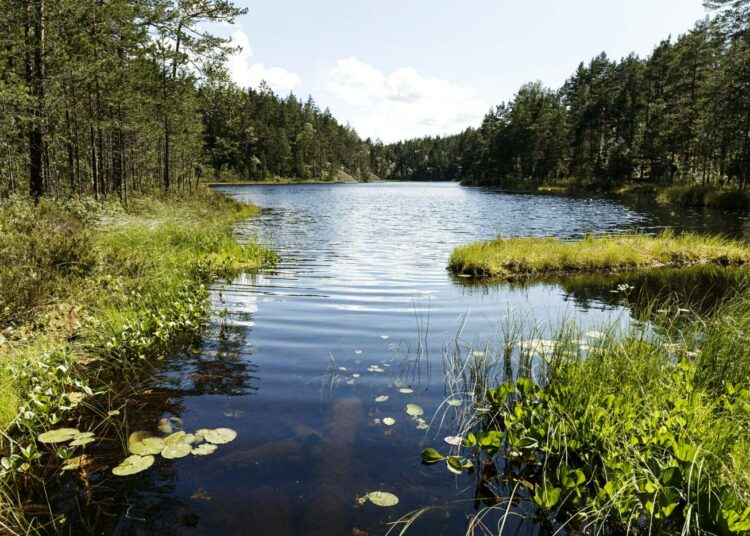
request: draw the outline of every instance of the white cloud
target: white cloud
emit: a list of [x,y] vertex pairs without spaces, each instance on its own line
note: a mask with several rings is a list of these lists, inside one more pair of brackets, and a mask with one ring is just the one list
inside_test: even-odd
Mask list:
[[262,63],[253,63],[253,54],[247,34],[238,29],[231,36],[233,44],[241,47],[240,51],[229,58],[227,65],[233,80],[242,87],[257,87],[264,79],[270,87],[278,93],[283,94],[287,93],[302,83],[299,76],[281,67],[272,67],[268,68]]
[[350,122],[363,137],[380,138],[387,142],[426,135],[437,135],[457,133],[470,125],[478,125],[489,107],[476,93],[472,87],[459,85],[437,78],[425,78],[412,68],[401,68],[388,75],[353,57],[339,60],[329,73],[326,87],[328,91],[355,110]]

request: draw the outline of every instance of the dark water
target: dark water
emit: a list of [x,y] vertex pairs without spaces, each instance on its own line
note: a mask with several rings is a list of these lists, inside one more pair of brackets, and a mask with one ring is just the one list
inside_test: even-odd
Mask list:
[[[422,467],[419,454],[425,445],[445,449],[444,438],[461,408],[440,406],[447,394],[443,351],[458,339],[463,347],[482,348],[496,340],[503,325],[513,322],[548,332],[561,322],[575,320],[582,329],[595,329],[608,322],[627,322],[637,304],[622,294],[612,292],[622,279],[595,278],[583,283],[563,281],[521,286],[477,286],[451,278],[444,268],[453,246],[502,234],[572,237],[586,233],[638,228],[650,230],[666,225],[744,234],[744,221],[736,216],[635,209],[613,201],[514,194],[442,183],[223,187],[221,192],[266,208],[260,216],[238,226],[241,239],[254,237],[274,247],[283,258],[274,271],[240,278],[214,292],[214,310],[227,309],[226,318],[214,317],[198,349],[169,359],[155,375],[152,391],[133,415],[134,427],[155,429],[160,418],[180,417],[187,432],[204,427],[232,427],[239,437],[209,457],[161,460],[147,473],[125,479],[103,477],[99,483],[113,499],[95,507],[87,504],[78,515],[92,532],[124,534],[274,534],[384,534],[393,520],[422,507],[435,506],[412,526],[411,534],[464,534],[468,515],[475,512],[473,478],[453,476],[441,467]],[[658,287],[671,283],[683,293],[698,284],[714,297],[724,293],[728,285],[719,275],[700,273],[674,278],[669,274],[626,280],[635,287]],[[357,504],[356,498],[376,489],[395,493],[401,501],[391,509]],[[424,432],[404,410],[407,402],[420,405],[431,428]],[[539,532],[531,522],[512,520],[505,528],[522,534]],[[390,428],[381,422],[388,416],[397,420]],[[378,395],[389,395],[387,402],[374,402]],[[403,387],[414,389],[412,395],[398,392]]]

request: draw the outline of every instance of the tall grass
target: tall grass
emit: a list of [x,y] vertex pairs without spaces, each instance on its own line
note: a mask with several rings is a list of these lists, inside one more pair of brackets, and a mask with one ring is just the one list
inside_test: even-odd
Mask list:
[[747,191],[738,189],[721,189],[714,186],[695,184],[680,184],[663,188],[657,195],[658,202],[681,206],[706,207],[728,210],[748,210],[750,206],[750,195]]
[[[57,202],[44,200],[38,205],[20,197],[0,203],[0,248],[5,262],[0,265],[0,426],[3,438],[2,478],[4,482],[33,473],[33,466],[40,457],[34,438],[48,427],[65,425],[75,414],[75,406],[104,386],[98,384],[101,372],[143,367],[143,361],[162,357],[179,336],[199,332],[208,310],[208,286],[218,278],[224,278],[274,262],[274,253],[255,243],[240,244],[231,236],[235,221],[254,215],[259,210],[204,189],[185,195],[132,198],[126,207],[113,200],[97,203],[87,198]],[[20,519],[14,506],[0,500],[0,520]]]
[[457,431],[464,439],[462,446],[444,454],[425,451],[425,462],[434,463],[452,456],[462,465],[481,469],[471,474],[485,508],[476,515],[480,518],[513,515],[534,515],[535,522],[552,532],[564,526],[585,533],[676,533],[750,534],[750,444],[750,346],[744,343],[744,330],[750,320],[750,297],[743,295],[722,307],[705,321],[682,311],[656,312],[659,322],[600,333],[578,334],[573,327],[563,328],[549,340],[523,340],[519,328],[507,329],[495,352],[453,354],[454,364],[448,385],[464,385],[471,399]]
[[605,272],[666,266],[675,267],[701,264],[730,265],[742,265],[750,261],[750,247],[740,242],[721,237],[700,235],[691,233],[676,234],[670,231],[664,231],[655,236],[639,233],[599,236],[590,235],[581,240],[567,241],[554,238],[499,238],[485,242],[479,242],[456,248],[450,257],[449,268],[454,273],[467,276],[509,279],[541,275],[595,272]]

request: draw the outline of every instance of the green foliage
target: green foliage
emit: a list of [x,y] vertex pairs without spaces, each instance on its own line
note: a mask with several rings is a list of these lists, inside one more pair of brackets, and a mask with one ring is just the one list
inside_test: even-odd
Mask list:
[[[543,516],[554,522],[585,526],[587,532],[599,530],[620,532],[750,534],[750,434],[750,391],[747,387],[750,353],[745,342],[732,345],[738,331],[727,332],[727,324],[742,327],[750,316],[750,302],[745,296],[720,309],[713,318],[680,328],[684,338],[672,342],[666,332],[658,335],[641,326],[621,336],[605,336],[594,346],[581,345],[570,334],[554,341],[552,354],[547,354],[538,381],[523,375],[477,394],[471,430],[464,430],[462,447],[471,451],[475,465],[486,468],[478,477],[484,497],[492,486],[498,486],[492,493],[502,495],[501,480],[539,507]],[[499,465],[499,456],[503,456],[503,479],[487,479],[488,467]],[[424,462],[434,463],[444,458],[430,448],[423,453]],[[731,358],[739,362],[731,371],[720,366]],[[724,375],[737,383],[720,381]],[[720,364],[711,369],[714,360]]]
[[636,233],[595,237],[590,235],[579,241],[567,241],[551,238],[498,238],[492,241],[475,243],[456,248],[452,253],[448,268],[455,273],[480,277],[514,278],[535,275],[617,271],[662,266],[671,266],[675,267],[702,264],[712,264],[722,266],[746,264],[750,259],[750,249],[745,244],[720,237],[711,237],[690,233],[676,234],[670,231],[665,231],[655,236]]
[[563,181],[588,189],[608,190],[631,180],[653,185],[678,183],[681,187],[712,186],[693,203],[747,207],[747,197],[721,192],[728,187],[744,190],[750,181],[750,120],[750,9],[746,0],[707,0],[707,7],[718,9],[712,20],[698,22],[694,28],[674,40],[668,39],[658,44],[647,59],[632,54],[618,61],[603,53],[578,66],[560,89],[549,89],[536,82],[522,86],[513,99],[490,110],[481,125],[454,136],[413,140],[387,145],[382,152],[388,165],[387,178],[418,180],[461,180],[466,183],[529,187]]

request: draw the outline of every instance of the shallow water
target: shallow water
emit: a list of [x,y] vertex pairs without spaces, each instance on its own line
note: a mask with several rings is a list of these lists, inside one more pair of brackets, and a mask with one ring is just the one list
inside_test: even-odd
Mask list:
[[[275,248],[283,259],[273,271],[240,278],[214,291],[214,310],[227,309],[225,318],[213,317],[205,337],[194,351],[171,357],[156,372],[152,391],[134,416],[132,426],[156,430],[159,418],[180,417],[186,430],[223,426],[237,430],[238,438],[209,457],[161,460],[148,472],[124,480],[102,476],[98,485],[107,490],[112,500],[68,515],[78,531],[107,534],[383,534],[401,515],[426,506],[439,507],[422,516],[411,529],[412,534],[462,534],[475,507],[472,478],[451,476],[443,467],[422,467],[419,454],[424,446],[443,447],[457,409],[440,406],[446,396],[443,350],[458,341],[463,349],[491,344],[507,322],[535,324],[546,334],[565,321],[575,320],[584,332],[611,322],[629,322],[633,300],[614,291],[619,280],[597,279],[585,285],[569,281],[524,285],[474,286],[450,277],[445,268],[453,246],[502,234],[573,237],[588,233],[673,225],[743,235],[745,222],[737,216],[637,209],[609,200],[515,194],[443,183],[386,183],[347,185],[287,185],[220,187],[219,191],[266,208],[261,215],[238,226],[240,239],[255,237]],[[391,509],[357,504],[356,498],[376,489],[395,493],[401,501]],[[432,428],[425,433],[405,411],[407,402],[421,405]],[[531,521],[511,520],[505,528],[523,534],[541,531]],[[718,283],[711,292],[719,296],[727,287]],[[392,427],[381,423],[386,416],[397,420]],[[378,395],[389,395],[387,402],[374,402]],[[412,388],[412,395],[398,392],[401,387]],[[705,288],[705,274],[695,278]],[[690,277],[679,288],[691,288]]]

